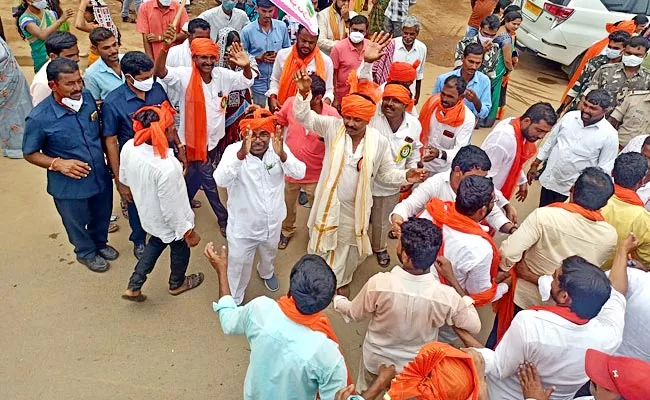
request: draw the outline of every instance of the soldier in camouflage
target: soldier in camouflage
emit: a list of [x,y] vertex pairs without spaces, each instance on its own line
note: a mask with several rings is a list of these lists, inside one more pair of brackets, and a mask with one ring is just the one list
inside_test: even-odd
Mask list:
[[455,68],[459,68],[462,64],[462,58],[466,47],[472,43],[478,43],[482,45],[484,49],[483,63],[478,71],[485,73],[491,80],[495,75],[495,70],[499,55],[499,46],[492,42],[500,26],[500,21],[497,15],[489,15],[482,20],[479,31],[477,36],[463,38],[457,43],[455,51],[455,60],[454,64]]

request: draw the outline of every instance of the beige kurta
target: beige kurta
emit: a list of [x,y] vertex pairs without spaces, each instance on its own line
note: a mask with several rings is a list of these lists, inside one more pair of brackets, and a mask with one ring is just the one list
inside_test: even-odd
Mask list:
[[406,185],[406,171],[397,169],[391,155],[388,140],[368,125],[364,138],[353,152],[352,147],[352,139],[346,134],[342,121],[338,118],[320,115],[310,109],[311,94],[304,100],[301,95],[296,96],[293,110],[295,118],[307,129],[322,136],[325,143],[325,155],[322,169],[308,223],[310,238],[307,252],[323,256],[336,274],[339,287],[350,283],[353,274],[359,264],[372,252],[368,235],[369,216],[372,205],[372,188],[375,178],[396,185]]

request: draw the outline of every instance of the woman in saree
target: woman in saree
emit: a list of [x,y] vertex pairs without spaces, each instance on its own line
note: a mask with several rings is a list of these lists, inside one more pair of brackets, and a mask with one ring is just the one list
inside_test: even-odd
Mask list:
[[521,11],[506,11],[496,37],[492,42],[501,49],[495,70],[495,76],[491,81],[492,106],[487,118],[480,120],[480,127],[492,127],[497,119],[502,119],[505,111],[507,87],[510,73],[515,67],[518,61],[518,57],[515,45],[516,43],[516,31],[519,27],[522,21]]
[[376,32],[381,32],[384,28],[384,17],[385,12],[390,0],[372,0],[373,7],[369,15],[369,28],[368,32],[369,36]]
[[28,85],[13,54],[4,40],[0,38],[0,122],[0,145],[3,155],[9,158],[18,159],[23,159],[22,146],[25,120],[32,108],[32,103]]

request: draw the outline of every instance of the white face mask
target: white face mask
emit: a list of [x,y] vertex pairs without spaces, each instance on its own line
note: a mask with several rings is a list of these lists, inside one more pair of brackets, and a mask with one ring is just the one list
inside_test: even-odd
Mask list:
[[613,59],[617,58],[621,56],[622,50],[609,48],[610,47],[606,47],[605,52],[606,57],[609,59]]
[[478,38],[481,44],[483,44],[483,45],[489,42],[492,42],[494,38],[483,36],[479,31]]
[[158,0],[162,6],[166,7],[170,6],[171,2],[171,0]]
[[42,10],[47,8],[48,6],[48,4],[46,0],[39,0],[37,1],[32,3],[31,5],[36,8]]
[[349,38],[351,42],[357,44],[363,41],[364,39],[364,35],[360,32],[358,32],[354,31],[356,32],[352,32],[349,34]]
[[154,83],[154,79],[153,76],[149,78],[142,81],[140,81],[136,80],[133,76],[129,75],[133,80],[133,86],[138,90],[145,92],[147,92],[151,90]]
[[644,58],[633,55],[623,55],[622,57],[622,61],[625,67],[636,67],[642,64]]
[[79,100],[75,100],[70,98],[65,97],[61,99],[61,102],[66,106],[77,112],[79,111],[83,104],[83,95]]

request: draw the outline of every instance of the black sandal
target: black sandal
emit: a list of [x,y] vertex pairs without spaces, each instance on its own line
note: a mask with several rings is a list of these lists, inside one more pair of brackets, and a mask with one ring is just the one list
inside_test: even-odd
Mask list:
[[287,248],[290,240],[290,238],[285,236],[281,234],[281,236],[278,245],[278,249],[282,250]]
[[379,252],[375,253],[378,262],[380,267],[384,268],[388,267],[388,266],[390,262],[390,257],[387,251],[386,250]]

